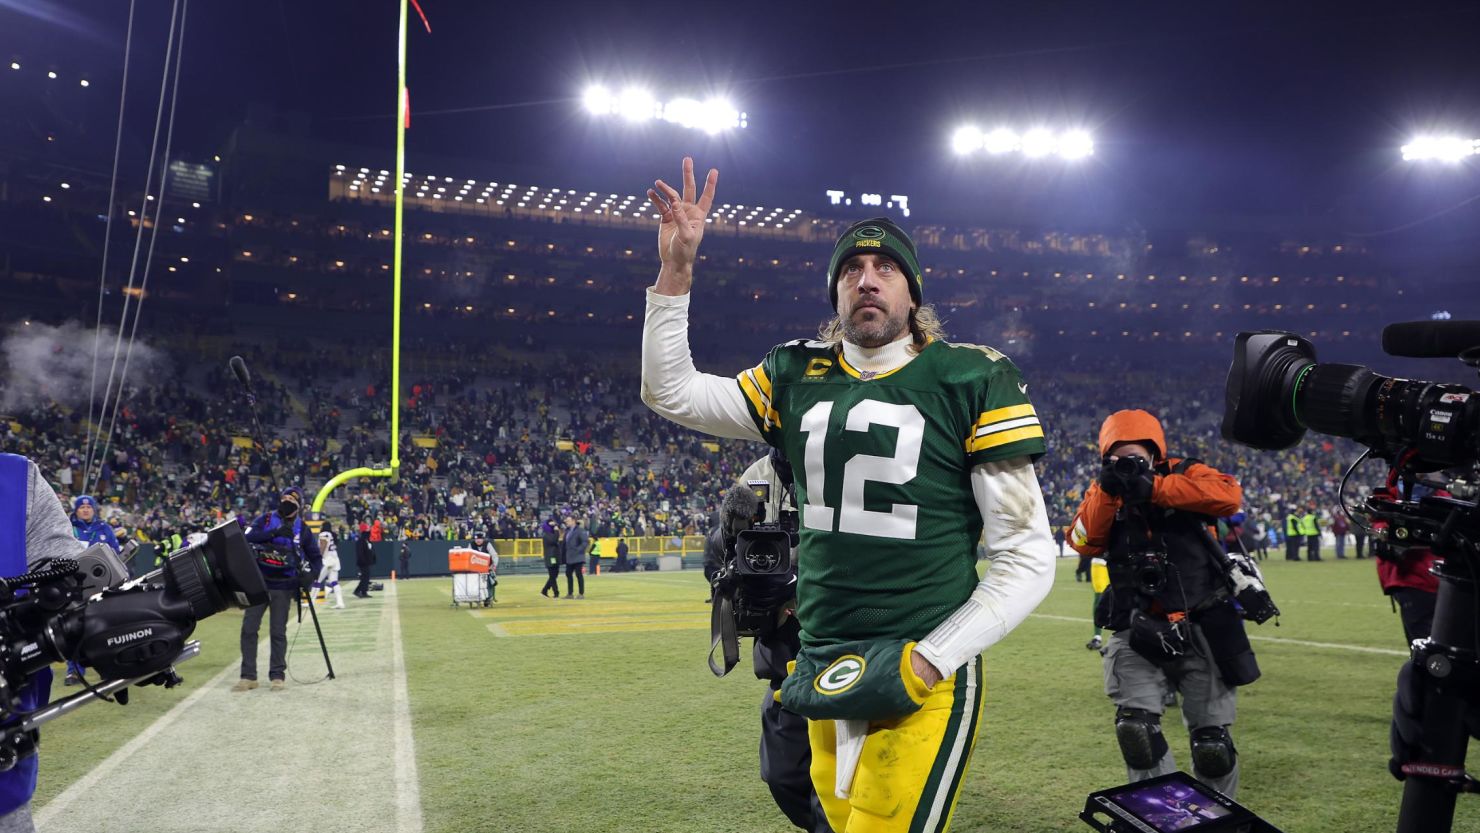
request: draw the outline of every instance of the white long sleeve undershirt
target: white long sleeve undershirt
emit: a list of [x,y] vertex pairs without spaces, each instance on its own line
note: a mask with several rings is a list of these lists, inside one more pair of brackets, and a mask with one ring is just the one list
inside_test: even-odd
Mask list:
[[[991,566],[966,603],[915,647],[945,678],[1004,636],[1025,619],[1048,594],[1054,575],[1054,547],[1042,495],[1028,456],[976,465],[970,473],[973,493],[984,524],[984,538]],[[763,440],[751,417],[736,379],[697,372],[688,343],[688,295],[667,296],[648,289],[642,349],[642,400],[658,414],[677,423],[714,436],[752,440]],[[862,348],[844,341],[844,356],[854,368],[881,373],[901,366],[914,358],[907,338],[879,348]]]

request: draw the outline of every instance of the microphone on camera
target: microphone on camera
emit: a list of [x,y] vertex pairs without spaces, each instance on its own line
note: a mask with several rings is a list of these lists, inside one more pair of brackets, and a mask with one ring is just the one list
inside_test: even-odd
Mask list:
[[721,507],[721,523],[724,534],[728,537],[733,536],[740,529],[750,524],[760,508],[760,499],[750,487],[744,484],[737,484],[725,493]]
[[1391,324],[1384,328],[1382,339],[1383,350],[1391,356],[1421,358],[1454,358],[1467,349],[1480,347],[1480,321],[1421,321]]
[[248,393],[252,393],[252,388],[250,374],[242,357],[238,355],[230,357],[229,365],[232,372]]

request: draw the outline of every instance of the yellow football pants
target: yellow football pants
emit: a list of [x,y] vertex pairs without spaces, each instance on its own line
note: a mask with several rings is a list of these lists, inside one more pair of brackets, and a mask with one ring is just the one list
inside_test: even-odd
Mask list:
[[895,720],[871,723],[848,799],[840,799],[835,794],[836,736],[833,721],[808,721],[812,757],[811,778],[832,829],[838,833],[941,833],[947,829],[974,748],[983,706],[982,662],[979,656],[933,688],[919,711]]

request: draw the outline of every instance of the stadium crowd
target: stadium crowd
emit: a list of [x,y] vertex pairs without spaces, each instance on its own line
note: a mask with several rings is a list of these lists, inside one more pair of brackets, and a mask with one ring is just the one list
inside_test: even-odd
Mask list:
[[[539,538],[544,526],[574,512],[597,537],[694,535],[708,529],[722,492],[764,449],[745,442],[709,440],[658,418],[639,403],[635,356],[577,360],[576,354],[441,356],[426,360],[422,345],[413,348],[402,390],[400,480],[361,480],[338,492],[331,524],[365,530],[372,540],[467,539],[480,529],[493,538]],[[83,407],[50,400],[30,403],[0,419],[0,447],[34,458],[66,501],[90,489],[117,532],[143,542],[162,540],[268,507],[278,484],[305,484],[311,494],[334,474],[355,466],[388,464],[389,378],[356,369],[380,364],[372,353],[361,365],[325,346],[267,344],[215,346],[218,369],[231,351],[245,354],[255,373],[256,406],[267,438],[257,438],[242,394],[212,384],[205,364],[129,390],[110,444],[96,451],[93,476],[85,479],[86,423]],[[1103,416],[1118,408],[1143,407],[1160,416],[1176,454],[1201,458],[1241,478],[1248,512],[1260,531],[1282,531],[1284,514],[1294,506],[1332,513],[1342,466],[1356,456],[1355,446],[1314,438],[1284,453],[1260,453],[1220,439],[1219,368],[1189,368],[1175,380],[1109,360],[1063,372],[1053,369],[1067,363],[1023,357],[1030,393],[1049,430],[1049,452],[1038,468],[1054,526],[1066,524],[1098,470],[1096,435]],[[171,345],[171,355],[201,357],[203,345]]]

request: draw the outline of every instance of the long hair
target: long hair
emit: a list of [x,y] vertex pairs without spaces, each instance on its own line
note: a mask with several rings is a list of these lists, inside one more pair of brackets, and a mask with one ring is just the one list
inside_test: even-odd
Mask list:
[[[912,343],[908,349],[913,354],[917,354],[931,341],[944,339],[945,335],[944,326],[932,305],[923,304],[911,310],[908,317],[908,327],[912,337]],[[818,332],[818,340],[835,344],[843,342],[843,322],[837,314],[821,325]]]

